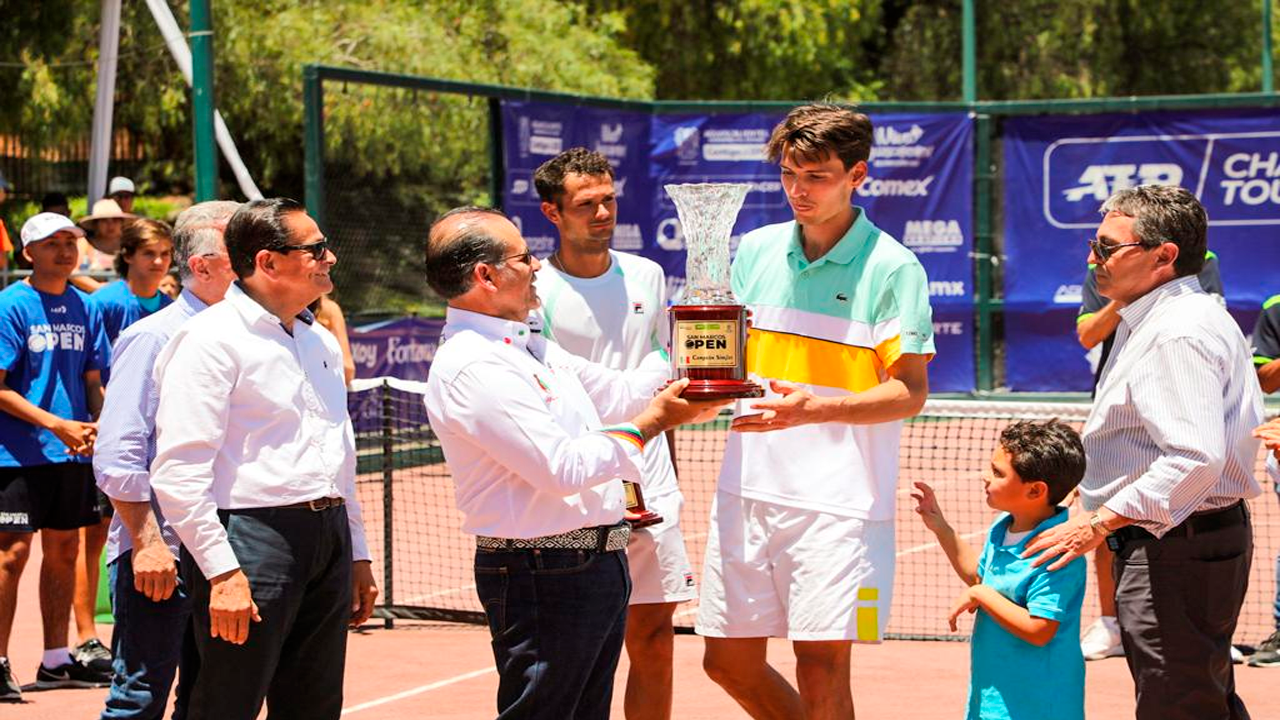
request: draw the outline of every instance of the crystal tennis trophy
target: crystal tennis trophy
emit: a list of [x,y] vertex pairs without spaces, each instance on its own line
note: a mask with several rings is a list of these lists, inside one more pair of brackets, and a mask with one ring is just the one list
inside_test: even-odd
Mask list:
[[763,397],[763,389],[746,376],[747,309],[733,296],[730,284],[730,235],[750,186],[738,183],[665,184],[665,189],[675,203],[687,252],[686,285],[680,303],[670,308],[672,348],[670,354],[675,378],[689,378],[690,382],[681,396],[690,400],[716,400]]

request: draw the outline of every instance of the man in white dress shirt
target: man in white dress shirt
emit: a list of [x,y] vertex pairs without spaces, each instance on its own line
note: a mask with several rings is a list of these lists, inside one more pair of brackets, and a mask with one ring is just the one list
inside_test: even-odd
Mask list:
[[540,265],[514,225],[498,210],[459,207],[433,224],[427,246],[427,281],[448,303],[444,341],[434,358],[426,395],[427,411],[455,481],[457,503],[464,516],[463,531],[477,535],[475,569],[477,592],[488,618],[500,680],[498,694],[499,717],[596,720],[608,717],[614,676],[622,645],[630,586],[625,550],[628,538],[622,481],[640,481],[645,444],[679,423],[709,420],[723,403],[689,403],[677,397],[688,381],[680,380],[653,396],[668,374],[668,362],[656,351],[631,372],[613,371],[572,354],[530,329],[525,319],[540,304],[533,277]]
[[[624,370],[636,367],[653,351],[665,351],[669,343],[665,274],[660,266],[648,258],[609,249],[618,217],[613,167],[602,154],[580,147],[568,150],[540,166],[534,175],[544,215],[556,226],[561,239],[557,250],[538,272],[543,335],[568,351],[611,368]],[[629,660],[624,709],[627,720],[666,720],[672,713],[674,632],[673,615],[679,603],[695,599],[697,592],[680,525],[680,515],[684,500],[679,489],[673,455],[674,432],[659,435],[645,447],[642,488],[646,507],[662,516],[661,523],[633,529],[626,553],[633,586],[628,613],[625,644]]]
[[1250,716],[1235,691],[1230,645],[1246,589],[1253,551],[1251,524],[1244,501],[1262,492],[1252,472],[1259,442],[1249,434],[1263,419],[1263,404],[1248,345],[1236,323],[1218,301],[1203,291],[1196,277],[1204,262],[1208,221],[1204,208],[1190,192],[1180,187],[1146,185],[1118,191],[1101,206],[1104,218],[1090,247],[1100,295],[1124,304],[1113,351],[1102,371],[1094,405],[1082,433],[1089,467],[1079,489],[1086,512],[1034,539],[1026,551],[1054,569],[1106,542],[1115,552],[1116,601],[1123,645],[1136,688],[1138,720],[1244,719]]
[[265,698],[272,716],[336,720],[341,712],[347,628],[369,618],[376,594],[355,487],[355,453],[338,342],[304,308],[333,287],[328,273],[336,260],[319,228],[295,200],[272,199],[248,202],[229,220],[224,238],[231,265],[239,280],[228,289],[225,300],[185,323],[157,359],[155,376],[161,390],[157,413],[157,454],[152,466],[151,486],[163,514],[183,543],[180,566],[189,589],[200,670],[190,698],[188,720],[254,720]]

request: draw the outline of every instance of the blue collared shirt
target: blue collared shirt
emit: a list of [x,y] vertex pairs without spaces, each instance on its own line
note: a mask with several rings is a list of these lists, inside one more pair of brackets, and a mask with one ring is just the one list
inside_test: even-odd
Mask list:
[[1004,542],[1013,517],[1003,513],[992,525],[979,561],[980,580],[1034,616],[1060,623],[1051,641],[1039,648],[1006,631],[984,610],[977,611],[971,645],[971,684],[966,718],[989,720],[1032,718],[1039,720],[1082,720],[1084,716],[1084,661],[1080,646],[1080,615],[1087,577],[1086,561],[1080,557],[1059,570],[1049,571],[1046,566],[1033,567],[1031,558],[1021,557],[1028,543],[1041,532],[1067,521],[1069,511],[1059,507],[1055,515],[1041,522],[1030,534],[1010,546]]
[[[155,456],[155,419],[159,398],[159,390],[152,373],[156,358],[169,340],[187,320],[206,309],[207,305],[188,290],[183,290],[179,298],[169,306],[129,326],[120,333],[114,345],[111,382],[102,410],[93,462],[97,485],[108,497],[129,502],[150,502],[168,548],[177,556],[179,544],[177,536],[165,521],[152,495],[150,485],[150,465]],[[108,562],[112,562],[133,547],[131,537],[118,514],[112,520],[106,549]]]

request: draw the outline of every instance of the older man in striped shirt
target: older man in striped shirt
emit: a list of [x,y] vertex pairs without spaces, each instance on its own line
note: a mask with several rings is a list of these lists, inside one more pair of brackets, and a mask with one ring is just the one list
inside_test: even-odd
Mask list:
[[1264,419],[1261,392],[1251,365],[1250,348],[1236,323],[1219,303],[1203,291],[1196,277],[1204,261],[1208,217],[1198,200],[1184,188],[1146,185],[1118,191],[1101,206],[1104,218],[1090,247],[1101,295],[1124,303],[1113,352],[1101,374],[1096,400],[1083,432],[1088,468],[1080,489],[1087,512],[1033,540],[1026,551],[1054,569],[1106,542],[1117,553],[1113,569],[1122,639],[1137,691],[1137,718],[1171,720],[1243,719],[1250,717],[1235,689],[1229,646],[1247,586],[1253,550],[1251,525],[1244,501],[1261,493],[1252,471],[1259,444],[1250,431]]

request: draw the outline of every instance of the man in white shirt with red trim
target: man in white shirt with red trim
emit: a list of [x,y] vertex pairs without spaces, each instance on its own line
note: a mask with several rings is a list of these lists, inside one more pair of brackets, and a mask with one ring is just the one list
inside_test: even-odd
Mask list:
[[500,680],[497,701],[500,718],[593,719],[608,718],[615,670],[621,650],[631,586],[625,552],[630,528],[623,520],[625,503],[622,481],[639,482],[645,444],[678,424],[710,419],[723,403],[691,403],[678,398],[688,380],[676,381],[655,396],[670,367],[661,353],[652,353],[634,372],[613,371],[572,354],[531,330],[525,320],[540,303],[533,278],[540,265],[514,225],[498,210],[461,207],[444,215],[432,225],[427,248],[427,280],[434,291],[448,301],[444,341],[434,357],[426,394],[427,411],[453,477],[464,531],[477,535],[475,567],[477,593],[487,616]]
[[347,626],[359,626],[371,614],[376,593],[355,486],[355,441],[347,410],[341,351],[336,340],[305,308],[333,286],[328,273],[336,260],[318,226],[296,201],[281,198],[248,202],[232,216],[223,235],[231,265],[239,280],[229,288],[224,301],[193,317],[177,332],[156,361],[155,377],[160,387],[151,487],[162,512],[182,542],[180,566],[192,600],[193,637],[201,664],[188,704],[188,720],[256,718],[265,698],[276,712],[292,717],[337,720],[341,713]]
[[[666,353],[669,342],[665,276],[660,265],[646,258],[609,249],[617,221],[617,199],[610,162],[602,154],[580,147],[571,149],[544,163],[534,174],[543,213],[559,230],[559,249],[541,266],[538,277],[543,335],[575,354],[619,371],[636,368],[652,351]],[[646,445],[641,487],[646,508],[661,516],[662,522],[632,529],[627,554],[633,587],[626,625],[626,648],[630,660],[624,708],[627,720],[664,720],[671,717],[674,643],[673,614],[678,604],[696,598],[697,592],[680,525],[680,515],[684,500],[678,485],[673,454],[675,432],[667,432]]]

